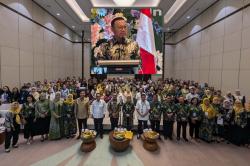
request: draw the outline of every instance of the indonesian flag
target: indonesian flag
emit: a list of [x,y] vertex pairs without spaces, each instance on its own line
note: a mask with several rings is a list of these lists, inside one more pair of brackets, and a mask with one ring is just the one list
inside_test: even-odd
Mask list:
[[154,53],[156,52],[153,25],[151,11],[151,9],[147,8],[145,9],[141,9],[140,12],[139,26],[138,29],[136,41],[137,41],[140,48],[140,54],[142,62],[142,67],[140,71],[139,70],[139,74],[156,74],[156,67]]

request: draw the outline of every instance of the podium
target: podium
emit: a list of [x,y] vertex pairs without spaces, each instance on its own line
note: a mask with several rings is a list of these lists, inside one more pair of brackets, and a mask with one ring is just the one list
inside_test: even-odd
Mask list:
[[107,67],[107,73],[110,74],[138,74],[136,73],[135,73],[135,69],[138,69],[140,62],[140,60],[98,60],[97,62],[99,66],[103,67]]

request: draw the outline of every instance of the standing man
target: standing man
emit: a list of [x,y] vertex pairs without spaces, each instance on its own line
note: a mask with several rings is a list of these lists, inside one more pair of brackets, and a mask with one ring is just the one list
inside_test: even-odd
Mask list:
[[[139,139],[141,134],[143,133],[143,129],[147,128],[148,128],[148,124],[147,123],[149,119],[150,104],[149,103],[146,99],[146,95],[144,92],[141,96],[141,100],[137,101],[136,108],[136,109],[138,116],[137,115],[138,121],[138,132],[137,139]],[[143,124],[143,128],[142,127]]]
[[115,17],[111,22],[111,27],[113,34],[114,34],[112,39],[110,39],[107,43],[103,43],[100,47],[101,48],[99,52],[97,50],[97,60],[101,59],[106,60],[123,60],[140,59],[139,48],[139,47],[137,42],[133,40],[128,38],[128,28],[126,18],[122,17]]
[[181,127],[182,129],[182,136],[185,141],[188,142],[188,139],[186,137],[186,130],[189,114],[189,108],[188,104],[185,104],[185,101],[183,96],[180,96],[178,100],[179,100],[179,102],[176,106],[177,123],[177,138],[178,142],[180,139]]
[[87,120],[89,117],[89,97],[86,96],[86,92],[84,91],[80,91],[80,97],[76,99],[75,104],[75,111],[78,124],[79,134],[77,138],[78,139],[80,139],[82,130],[82,128],[86,129],[88,128],[87,125]]
[[[128,24],[126,18],[122,17],[115,17],[111,22],[111,27],[113,34],[114,34],[112,39],[111,39],[107,42],[103,43],[98,47],[94,50],[96,59],[96,64],[98,64],[98,60],[140,60],[139,46],[137,42],[132,39],[128,38]],[[133,74],[138,74],[138,67],[134,67],[133,70]]]
[[[158,100],[158,98],[157,94],[154,94],[153,96],[153,100],[151,104],[150,105],[150,114],[149,116],[152,130],[158,132],[158,133],[160,132],[160,128],[161,112],[162,114],[161,109],[161,104]],[[159,139],[161,138],[160,136]]]
[[163,98],[162,106],[163,118],[163,131],[164,139],[170,138],[168,139],[172,140],[173,128],[173,127],[175,120],[175,105],[173,101],[172,103],[172,97],[169,95],[167,95],[167,96]]
[[105,117],[106,109],[107,111],[107,106],[105,102],[105,101],[100,99],[101,97],[100,93],[96,93],[96,100],[93,101],[91,108],[91,114],[94,119],[94,124],[96,132],[97,132],[97,137],[100,133],[100,137],[102,140],[103,136],[103,118]]
[[131,96],[127,96],[126,102],[124,103],[122,107],[123,115],[123,127],[124,127],[128,130],[132,130],[133,126],[133,121],[134,107],[135,109],[133,102],[132,103],[132,98]]
[[119,115],[121,108],[121,104],[117,102],[117,95],[114,93],[112,96],[112,98],[110,102],[108,102],[108,107],[107,105],[109,114],[111,125],[111,130],[114,130],[117,126],[118,128]]

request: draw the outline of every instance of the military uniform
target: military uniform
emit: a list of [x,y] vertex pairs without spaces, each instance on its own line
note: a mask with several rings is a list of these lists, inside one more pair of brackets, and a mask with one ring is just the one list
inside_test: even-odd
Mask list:
[[135,108],[133,103],[131,102],[125,102],[127,103],[123,104],[122,108],[123,114],[123,128],[124,126],[127,130],[131,130],[133,126],[133,116],[134,110]]
[[176,112],[177,128],[177,139],[180,139],[181,127],[182,129],[182,137],[186,140],[187,140],[186,135],[186,130],[189,114],[189,106],[186,104],[182,104],[178,103],[176,106]]
[[163,133],[165,140],[168,136],[171,140],[172,139],[173,127],[173,126],[175,119],[175,104],[173,103],[169,103],[165,101],[163,101],[162,104],[161,108],[163,116]]
[[151,104],[150,109],[151,107],[149,118],[151,125],[152,130],[158,132],[160,131],[160,127],[161,113],[162,113],[161,108],[161,103],[157,101],[155,103],[154,100]]

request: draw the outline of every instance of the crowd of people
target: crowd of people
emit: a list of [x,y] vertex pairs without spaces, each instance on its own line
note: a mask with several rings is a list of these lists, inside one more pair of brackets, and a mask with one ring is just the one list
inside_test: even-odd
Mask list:
[[[93,117],[95,129],[100,137],[103,138],[103,119],[108,112],[110,120],[111,130],[121,126],[129,130],[134,130],[134,119],[136,115],[138,120],[137,133],[137,138],[139,139],[144,129],[149,128],[161,134],[166,139],[173,139],[174,124],[176,123],[177,134],[176,138],[179,142],[181,135],[184,141],[189,141],[186,133],[188,128],[190,138],[198,142],[201,140],[208,142],[225,142],[249,147],[250,141],[250,101],[247,102],[245,96],[241,95],[240,90],[236,90],[234,95],[229,91],[223,96],[220,90],[216,90],[206,84],[200,84],[196,82],[170,79],[160,79],[156,81],[149,80],[145,81],[136,79],[118,77],[116,78],[99,80],[95,78],[85,79],[70,77],[49,82],[46,79],[42,84],[39,80],[33,84],[29,83],[24,84],[20,90],[15,87],[10,91],[7,85],[0,89],[0,104],[11,104],[11,109],[5,114],[5,151],[10,152],[11,141],[14,148],[18,148],[18,141],[20,130],[20,126],[24,124],[24,138],[27,139],[27,144],[32,144],[34,136],[40,135],[42,143],[46,139],[55,140],[63,138],[74,138],[78,132],[77,139],[79,139],[81,131],[88,128],[88,119]],[[162,121],[163,130],[159,129]]]

